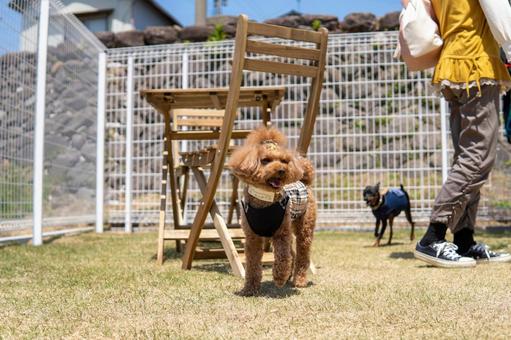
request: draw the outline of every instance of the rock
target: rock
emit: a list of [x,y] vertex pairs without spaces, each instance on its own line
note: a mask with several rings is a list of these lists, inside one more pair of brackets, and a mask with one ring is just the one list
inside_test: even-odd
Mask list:
[[374,156],[370,154],[364,153],[366,154],[349,154],[343,157],[341,163],[343,169],[361,169],[374,168]]
[[79,188],[76,194],[76,197],[80,200],[84,200],[88,201],[94,199],[95,195],[95,191],[94,190],[89,188],[88,188],[83,187]]
[[394,12],[388,13],[381,17],[378,21],[378,30],[383,31],[387,31],[398,30],[399,28],[399,19],[400,13],[401,12],[398,11]]
[[344,19],[344,21],[340,24],[343,31],[352,33],[353,32],[371,32],[376,30],[377,24],[377,19],[375,15],[371,13],[352,13],[347,15]]
[[311,26],[310,25],[316,20],[318,20],[323,24],[331,22],[339,22],[338,18],[337,16],[327,15],[303,14],[305,15],[302,15],[302,21],[303,25]]
[[238,16],[220,15],[215,15],[217,16],[208,17],[206,20],[207,25],[216,26],[214,25],[231,26],[237,26]]
[[80,150],[86,141],[86,138],[81,134],[75,134],[72,136],[71,143],[72,147],[79,150],[79,148]]
[[144,31],[144,38],[145,44],[149,45],[168,44],[175,43],[178,39],[178,32],[174,27],[170,26],[149,26]]
[[117,48],[118,47],[129,47],[142,46],[145,44],[144,39],[144,32],[134,30],[132,31],[128,31],[116,33]]
[[95,34],[98,39],[108,48],[115,48],[117,44],[116,37],[114,33],[112,32],[96,32]]
[[181,41],[199,42],[203,41],[207,41],[209,37],[214,31],[214,26],[189,26],[183,28],[181,32],[179,32],[179,37]]
[[295,28],[299,27],[302,23],[302,19],[300,16],[292,15],[291,16],[287,16],[266,20],[265,23],[270,24],[283,26]]
[[87,161],[94,162],[96,161],[96,145],[89,142],[86,142],[81,149],[81,153],[82,155]]
[[76,165],[80,160],[80,156],[78,153],[71,151],[64,151],[66,152],[60,154],[55,158],[54,163],[58,166],[69,168],[70,168]]

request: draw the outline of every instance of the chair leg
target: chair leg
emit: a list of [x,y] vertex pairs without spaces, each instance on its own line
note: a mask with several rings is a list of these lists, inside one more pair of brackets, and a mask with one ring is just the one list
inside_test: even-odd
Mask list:
[[182,240],[176,240],[176,251],[177,253],[181,253],[183,251],[183,247]]
[[164,244],[164,235],[166,212],[167,191],[168,169],[168,164],[167,159],[168,157],[167,138],[165,135],[164,140],[164,146],[162,168],[161,190],[160,203],[160,211],[159,220],[158,237],[157,260],[158,265],[162,265],[164,260],[163,256]]
[[[239,214],[238,209],[238,192],[239,180],[236,176],[232,175],[232,191],[230,204],[228,212],[227,223],[228,225],[232,224],[233,214],[234,216],[234,211],[236,210],[238,216]],[[238,217],[239,220],[239,215]]]
[[[226,224],[214,200],[213,200],[211,208],[209,212],[214,222],[215,227],[217,231],[224,250],[226,254],[234,274],[241,277],[245,277],[245,271],[240,259],[238,253],[230,235]],[[202,193],[205,195],[207,183],[204,173],[199,168],[191,168]]]

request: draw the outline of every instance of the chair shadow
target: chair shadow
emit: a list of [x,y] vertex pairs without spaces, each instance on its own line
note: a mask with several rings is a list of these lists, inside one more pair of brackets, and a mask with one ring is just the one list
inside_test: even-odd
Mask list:
[[[175,249],[176,248],[168,248],[164,250],[163,254],[164,262],[167,260],[178,259],[182,257],[182,253],[177,252]],[[157,254],[153,254],[150,258],[151,261],[156,261],[157,257]]]
[[393,259],[405,259],[410,260],[415,258],[413,252],[409,251],[407,252],[393,252],[389,254],[389,257]]
[[216,272],[225,274],[229,274],[230,272],[230,267],[229,263],[215,262],[213,263],[205,263],[194,265],[193,267],[195,270],[207,272]]
[[387,244],[386,242],[381,244],[379,245],[381,246],[377,247],[373,246],[372,244],[370,245],[365,245],[361,247],[365,248],[369,248],[368,249],[372,248],[376,249],[381,248],[387,248],[391,247],[404,245],[406,243],[400,242],[394,242],[390,244]]

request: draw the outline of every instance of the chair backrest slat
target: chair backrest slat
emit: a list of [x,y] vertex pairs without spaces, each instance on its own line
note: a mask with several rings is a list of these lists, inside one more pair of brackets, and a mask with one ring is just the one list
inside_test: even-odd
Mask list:
[[254,71],[275,73],[291,75],[307,77],[316,77],[318,72],[317,67],[302,65],[277,62],[269,61],[257,60],[246,58],[244,65],[244,69]]
[[317,44],[321,42],[321,33],[313,31],[301,29],[297,29],[281,26],[272,25],[268,24],[264,24],[253,22],[248,22],[248,34],[259,35],[269,37],[278,37],[278,38],[316,43]]
[[314,49],[298,47],[286,45],[280,45],[269,43],[262,42],[258,41],[248,40],[246,52],[254,53],[284,57],[289,58],[303,59],[310,60],[319,61],[320,55],[320,49]]
[[210,110],[202,109],[198,110],[186,109],[174,109],[173,112],[173,130],[178,131],[185,127],[188,128],[210,129],[212,128],[216,129],[221,128],[225,114],[225,110]]

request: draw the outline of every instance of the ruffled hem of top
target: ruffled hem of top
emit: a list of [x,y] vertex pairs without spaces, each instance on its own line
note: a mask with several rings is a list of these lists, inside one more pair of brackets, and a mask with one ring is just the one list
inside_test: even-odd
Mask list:
[[[468,88],[469,89],[479,86],[476,81],[472,81],[468,83],[455,83],[448,80],[443,80],[439,83],[433,84],[434,92],[437,95],[441,95],[442,89],[447,88],[455,89],[459,90],[460,89],[464,90]],[[481,78],[479,82],[480,86],[500,86],[501,94],[503,94],[510,90],[511,90],[511,81],[507,81],[484,78]]]
[[502,62],[499,57],[493,56],[467,57],[446,55],[441,57],[435,69],[433,80],[433,84],[440,87],[444,86],[455,87],[466,89],[474,86],[480,87],[482,85],[501,85],[504,89],[509,89],[511,84],[511,78],[505,66]]

